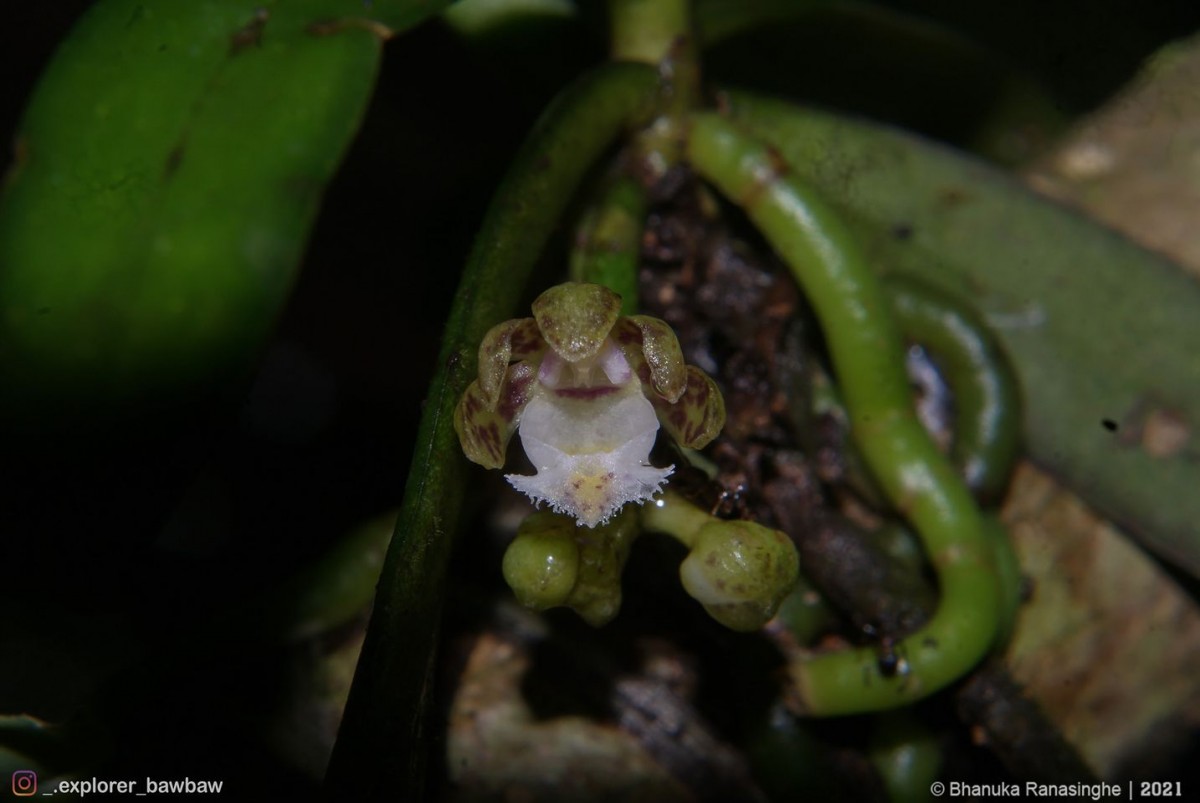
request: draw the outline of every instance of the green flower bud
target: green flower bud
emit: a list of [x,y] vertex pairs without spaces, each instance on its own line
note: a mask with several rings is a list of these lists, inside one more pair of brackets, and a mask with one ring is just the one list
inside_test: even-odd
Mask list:
[[783,533],[749,521],[724,521],[715,520],[700,528],[691,551],[680,567],[681,581],[688,594],[701,603],[712,617],[729,628],[740,631],[753,631],[763,626],[775,613],[781,603],[797,582],[799,570],[799,559],[792,541]]
[[547,512],[539,512],[531,515],[524,521],[516,537],[505,552],[502,564],[504,578],[521,604],[538,611],[565,604],[577,582],[580,560],[579,549],[574,537],[575,526],[569,519]]
[[640,532],[636,513],[627,509],[617,516],[608,524],[593,529],[578,527],[576,539],[580,549],[581,566],[576,586],[567,604],[592,626],[601,626],[614,618],[619,611],[622,599],[621,577],[634,540]]
[[600,626],[611,620],[619,611],[622,598],[621,576],[633,542],[639,532],[637,516],[631,511],[623,511],[607,523],[594,528],[578,526],[570,517],[546,511],[532,513],[523,523],[504,556],[502,568],[505,579],[522,605],[538,610],[561,606],[570,607],[592,626]]

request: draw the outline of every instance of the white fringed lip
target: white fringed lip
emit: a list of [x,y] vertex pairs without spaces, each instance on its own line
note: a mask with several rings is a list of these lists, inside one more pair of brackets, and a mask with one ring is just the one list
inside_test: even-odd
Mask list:
[[[555,511],[576,518],[580,524],[591,527],[604,523],[626,503],[646,501],[659,491],[674,467],[657,468],[649,464],[649,454],[660,426],[654,410],[626,366],[613,365],[613,354],[624,363],[615,349],[606,351],[602,373],[610,382],[582,386],[558,383],[558,371],[550,374],[523,411],[518,431],[524,450],[538,472],[532,476],[508,474],[506,480],[537,503],[545,503]],[[623,384],[610,384],[612,378],[625,380]]]

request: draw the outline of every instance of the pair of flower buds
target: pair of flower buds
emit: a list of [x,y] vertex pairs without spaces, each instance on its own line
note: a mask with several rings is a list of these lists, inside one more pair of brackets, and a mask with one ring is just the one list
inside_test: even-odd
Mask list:
[[624,506],[652,499],[674,469],[651,466],[648,458],[660,426],[682,447],[701,448],[716,438],[725,421],[724,402],[713,380],[696,367],[686,365],[677,338],[665,322],[649,316],[620,316],[621,297],[599,284],[568,283],[548,289],[533,304],[534,317],[507,321],[492,328],[480,343],[478,379],[470,385],[456,409],[455,426],[467,457],[488,468],[502,468],[510,438],[517,433],[536,474],[506,476],[514,487],[555,511],[529,516],[505,554],[504,575],[520,601],[535,609],[570,606],[592,625],[601,625],[617,614],[621,599],[620,576],[632,543],[642,528],[663,531],[677,538],[691,550],[679,570],[684,587],[717,620],[736,630],[755,630],[767,621],[796,582],[799,560],[787,535],[750,522],[721,522],[676,497],[655,499],[640,517]]

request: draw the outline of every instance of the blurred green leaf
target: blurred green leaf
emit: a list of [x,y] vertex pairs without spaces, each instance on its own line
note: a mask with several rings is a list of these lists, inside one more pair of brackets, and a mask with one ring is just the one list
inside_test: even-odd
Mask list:
[[245,370],[286,299],[325,185],[361,122],[388,30],[413,25],[445,2],[376,2],[373,21],[363,18],[364,4],[348,0],[170,2],[166,0],[103,0],[90,9],[59,48],[30,101],[16,139],[16,157],[0,201],[0,370],[6,379],[5,408],[45,420],[57,412],[72,414],[83,398],[94,412],[142,396],[189,392]]

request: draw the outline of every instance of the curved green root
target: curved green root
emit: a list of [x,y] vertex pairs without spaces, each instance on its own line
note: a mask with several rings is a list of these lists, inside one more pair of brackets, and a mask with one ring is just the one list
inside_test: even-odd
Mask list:
[[1020,398],[1014,371],[996,339],[975,313],[940,291],[912,279],[891,276],[886,282],[900,329],[907,338],[920,344],[933,354],[955,398],[954,435],[951,458],[959,466],[967,485],[985,502],[999,499],[1007,485],[1019,448]]
[[844,393],[855,440],[889,500],[912,522],[937,573],[941,597],[935,616],[921,629],[895,646],[896,661],[881,665],[875,649],[866,648],[816,655],[791,666],[798,708],[809,715],[841,715],[899,707],[933,693],[966,673],[990,648],[997,633],[1000,603],[993,548],[970,492],[915,418],[903,361],[901,337],[893,319],[890,300],[840,220],[814,193],[794,178],[781,158],[716,114],[706,113],[692,117],[687,153],[695,169],[741,207],[787,263],[816,310]]

